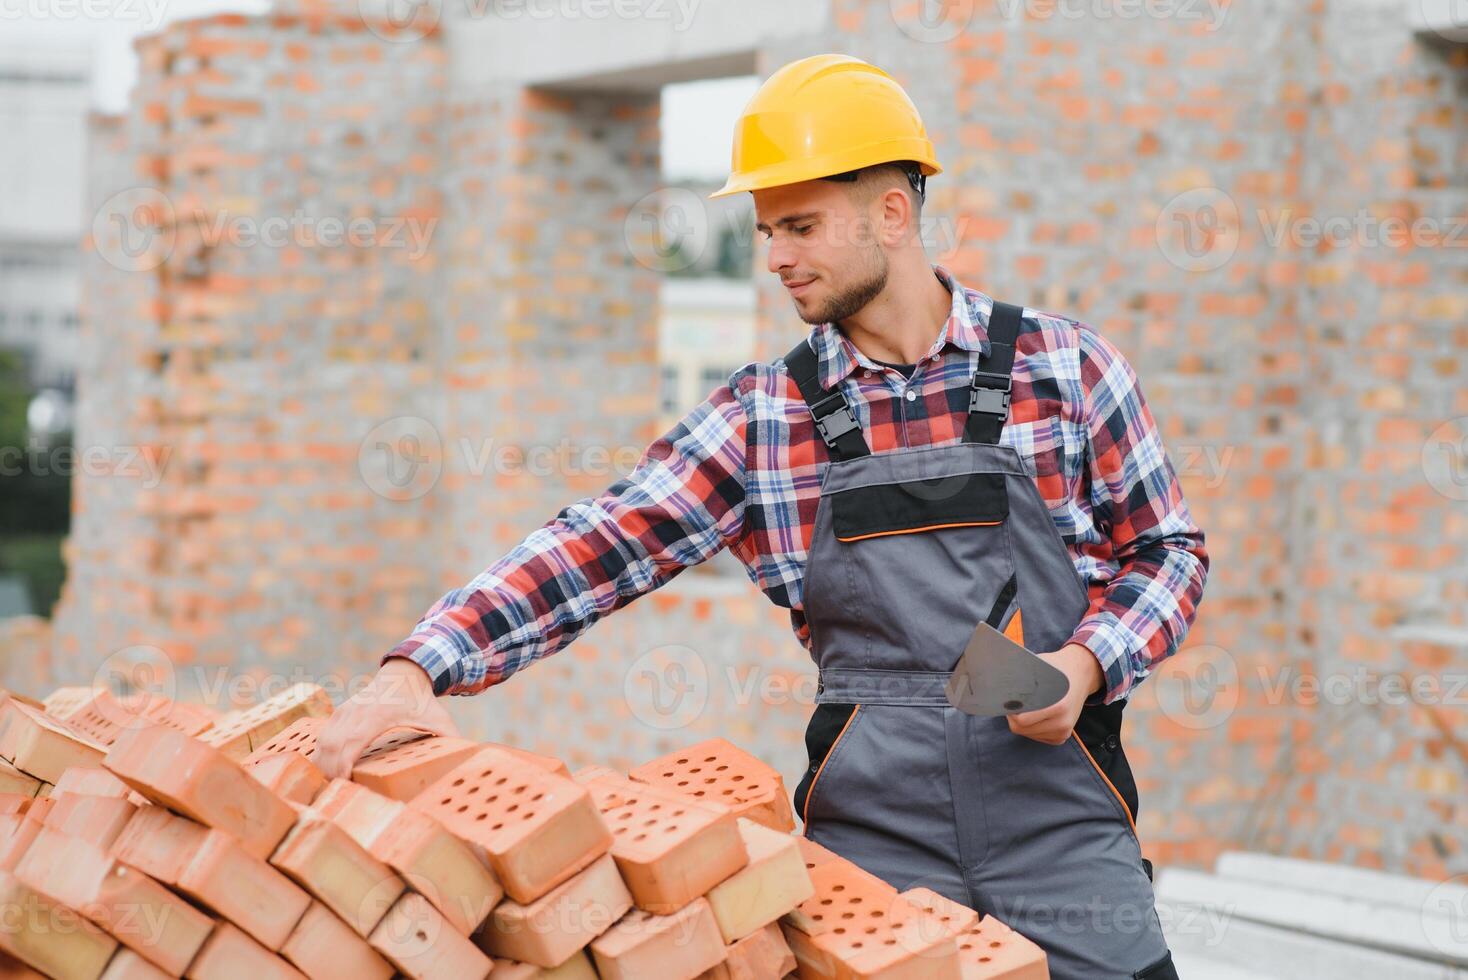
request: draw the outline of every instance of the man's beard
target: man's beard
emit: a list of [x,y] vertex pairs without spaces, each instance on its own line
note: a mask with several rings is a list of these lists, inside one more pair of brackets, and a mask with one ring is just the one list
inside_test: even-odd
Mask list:
[[864,250],[864,258],[857,280],[828,299],[821,305],[799,314],[804,322],[814,325],[830,322],[839,322],[856,314],[884,290],[888,280],[889,266],[886,254],[879,246]]

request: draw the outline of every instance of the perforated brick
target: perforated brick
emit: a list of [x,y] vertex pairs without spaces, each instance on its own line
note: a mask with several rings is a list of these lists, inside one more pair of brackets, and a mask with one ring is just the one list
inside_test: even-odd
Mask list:
[[1033,942],[992,916],[984,916],[979,921],[960,933],[957,938],[958,952],[963,980],[1049,980],[1049,972],[1045,952]]
[[305,757],[293,752],[276,753],[245,768],[249,774],[281,799],[309,805],[326,785],[328,777]]
[[69,766],[97,766],[105,753],[105,748],[66,723],[12,697],[0,704],[0,757],[11,763],[18,770],[53,785]]
[[436,736],[416,739],[365,753],[352,769],[352,780],[386,797],[401,801],[410,800],[432,783],[484,747],[480,744],[461,738]]
[[632,897],[621,878],[614,859],[607,853],[578,874],[528,905],[508,899],[496,906],[486,927],[475,937],[479,947],[494,956],[550,968],[561,965],[617,921],[633,907]]
[[610,848],[613,837],[593,803],[587,788],[495,747],[485,747],[440,778],[412,800],[411,805],[439,821],[453,833],[484,850],[501,885],[514,900],[528,904],[577,873]]
[[247,766],[277,754],[289,752],[299,754],[309,759],[314,755],[317,736],[322,726],[326,723],[325,718],[315,717],[306,717],[298,719],[251,751],[242,762]]
[[703,803],[644,784],[608,777],[597,777],[586,784],[614,837],[611,851],[639,909],[661,913],[672,912],[699,897],[747,864],[748,858],[732,812],[718,804]]
[[701,801],[720,803],[730,808],[737,816],[746,817],[777,831],[788,833],[796,827],[789,798],[780,773],[759,759],[722,738],[711,738],[679,752],[671,753],[628,771],[628,778],[687,795]]
[[298,683],[256,705],[216,720],[212,727],[201,735],[202,739],[231,758],[243,759],[302,717],[324,717],[331,714],[333,706],[327,693],[318,684]]

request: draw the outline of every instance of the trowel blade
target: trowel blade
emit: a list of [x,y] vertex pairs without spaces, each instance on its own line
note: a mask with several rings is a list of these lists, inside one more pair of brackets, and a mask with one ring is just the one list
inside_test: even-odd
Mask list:
[[995,717],[1036,710],[1056,703],[1067,693],[1069,685],[1066,675],[1025,647],[1016,643],[986,623],[980,623],[972,635],[947,684],[946,691],[949,704],[971,715]]

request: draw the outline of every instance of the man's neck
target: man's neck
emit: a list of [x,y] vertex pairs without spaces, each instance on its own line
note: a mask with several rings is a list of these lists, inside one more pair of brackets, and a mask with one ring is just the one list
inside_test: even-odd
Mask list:
[[915,363],[927,352],[947,321],[952,305],[952,293],[928,266],[928,275],[916,277],[916,282],[910,286],[894,283],[856,316],[840,322],[840,328],[861,352],[871,359],[903,364]]

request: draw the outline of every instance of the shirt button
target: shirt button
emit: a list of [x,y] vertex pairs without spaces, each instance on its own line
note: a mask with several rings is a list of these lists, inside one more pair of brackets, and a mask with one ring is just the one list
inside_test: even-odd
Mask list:
[[868,379],[872,377],[872,370],[863,370],[863,377]]
[[917,396],[916,390],[909,389],[906,393],[905,398],[910,402],[915,400]]

